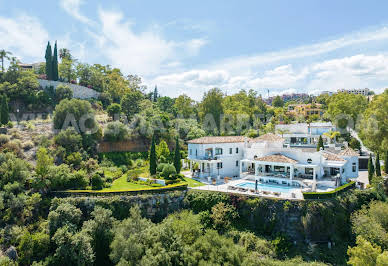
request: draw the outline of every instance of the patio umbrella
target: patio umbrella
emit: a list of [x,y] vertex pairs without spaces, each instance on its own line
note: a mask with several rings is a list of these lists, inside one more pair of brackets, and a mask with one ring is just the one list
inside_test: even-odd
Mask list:
[[255,191],[257,194],[258,186],[258,180],[255,180]]

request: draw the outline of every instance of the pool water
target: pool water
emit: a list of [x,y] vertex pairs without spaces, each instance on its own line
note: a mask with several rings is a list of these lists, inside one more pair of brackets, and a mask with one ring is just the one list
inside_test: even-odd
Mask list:
[[[277,185],[267,184],[258,183],[258,190],[270,191],[275,192],[289,193],[296,188],[292,187],[282,186]],[[253,182],[245,182],[237,185],[237,186],[250,189],[255,189],[255,183]]]

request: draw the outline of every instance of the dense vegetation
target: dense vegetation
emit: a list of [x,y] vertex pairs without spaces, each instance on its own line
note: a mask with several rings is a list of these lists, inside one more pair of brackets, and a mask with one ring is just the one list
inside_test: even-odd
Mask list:
[[[332,96],[324,95],[301,100],[306,103],[322,103],[325,111],[324,116],[296,117],[287,112],[288,105],[297,102],[285,102],[277,96],[269,106],[253,89],[226,96],[220,89],[215,88],[205,93],[199,103],[184,94],[175,98],[161,96],[156,88],[149,94],[138,76],[131,75],[125,76],[119,69],[97,64],[91,65],[77,61],[67,49],[60,49],[57,56],[56,43],[52,54],[49,44],[46,53],[46,64],[33,71],[21,71],[16,58],[9,58],[9,67],[0,74],[0,125],[7,131],[0,135],[0,265],[112,265],[258,265],[319,265],[323,263],[364,265],[385,264],[387,259],[387,204],[385,200],[385,184],[380,176],[387,172],[388,151],[388,90],[369,101],[363,96],[339,93]],[[351,191],[327,201],[294,202],[244,198],[217,193],[190,192],[186,195],[184,211],[180,205],[174,214],[162,213],[150,217],[140,195],[134,203],[116,197],[97,199],[53,198],[53,192],[61,190],[107,190],[118,187],[131,188],[158,187],[153,178],[162,179],[168,184],[181,184],[184,180],[181,158],[187,158],[187,140],[209,135],[244,135],[255,137],[264,133],[273,132],[277,123],[310,122],[320,119],[334,122],[341,128],[355,124],[364,143],[386,162],[382,168],[378,161],[371,159],[369,176],[372,184],[366,191]],[[101,93],[98,99],[82,100],[74,99],[71,89],[64,84],[55,88],[40,88],[38,78],[81,84]],[[150,146],[149,152],[112,152],[98,153],[97,146],[102,142],[143,142]],[[345,132],[338,136],[332,132],[333,137],[348,141],[351,147],[360,149],[360,142]],[[155,200],[152,207],[169,205]],[[147,177],[149,181],[142,181],[138,177]],[[336,247],[328,248],[327,241]],[[54,60],[59,55],[60,62]]]

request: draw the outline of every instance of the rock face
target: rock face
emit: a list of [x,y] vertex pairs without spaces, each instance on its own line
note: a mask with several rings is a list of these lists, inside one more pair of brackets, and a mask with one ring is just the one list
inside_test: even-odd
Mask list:
[[73,92],[73,96],[74,98],[83,99],[98,98],[100,94],[100,93],[92,89],[82,86],[75,84],[68,83],[56,81],[46,80],[42,79],[38,79],[39,85],[43,88],[50,87],[52,86],[55,90],[58,85],[62,84],[71,88]]

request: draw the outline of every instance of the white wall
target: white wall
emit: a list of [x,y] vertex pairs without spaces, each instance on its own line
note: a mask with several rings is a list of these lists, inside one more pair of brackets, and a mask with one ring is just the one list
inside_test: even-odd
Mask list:
[[42,79],[38,79],[38,81],[41,87],[44,88],[52,86],[55,90],[58,85],[62,84],[67,86],[71,88],[73,92],[73,96],[74,98],[85,99],[95,98],[96,100],[100,94],[100,93],[92,89],[82,86],[75,84],[68,83],[56,81],[46,80]]

